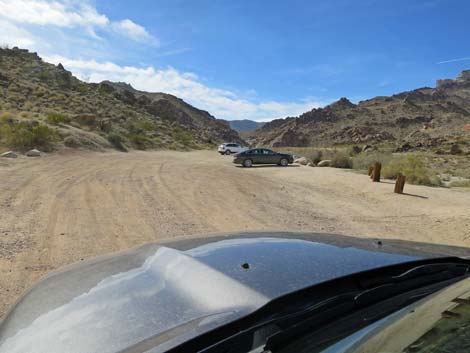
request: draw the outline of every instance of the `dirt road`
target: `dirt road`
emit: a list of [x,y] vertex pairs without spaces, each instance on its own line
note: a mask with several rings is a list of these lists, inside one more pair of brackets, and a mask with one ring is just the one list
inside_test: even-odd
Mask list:
[[0,162],[0,176],[2,183],[0,198],[0,316],[22,292],[38,279],[52,269],[90,257],[128,248],[142,243],[179,235],[250,230],[289,230],[325,232],[376,237],[408,239],[431,242],[470,246],[470,192],[406,185],[405,190],[409,195],[395,195],[391,182],[371,183],[366,176],[338,169],[291,166],[287,168],[271,167],[236,168],[231,162],[232,158],[208,151],[188,152],[162,152],[107,153],[71,152],[51,155],[35,159],[21,158]]

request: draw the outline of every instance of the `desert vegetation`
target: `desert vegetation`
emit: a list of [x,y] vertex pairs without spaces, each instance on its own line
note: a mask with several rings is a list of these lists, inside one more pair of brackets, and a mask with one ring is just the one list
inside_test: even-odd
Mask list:
[[315,165],[322,161],[329,161],[328,165],[335,168],[344,168],[351,169],[360,173],[366,173],[369,167],[376,162],[382,163],[382,177],[394,180],[400,174],[406,175],[408,183],[417,185],[438,186],[463,187],[470,187],[470,164],[470,159],[466,155],[458,156],[450,155],[444,156],[431,152],[418,152],[398,153],[394,152],[390,149],[378,150],[367,152],[363,152],[356,146],[341,146],[343,147],[329,148],[300,147],[283,148],[282,151],[305,157]]
[[91,84],[83,82],[76,78],[61,65],[54,65],[44,62],[36,54],[17,48],[0,48],[0,112],[1,116],[0,147],[22,150],[31,146],[48,150],[59,149],[63,147],[93,149],[115,148],[122,151],[129,149],[170,149],[183,150],[208,148],[224,140],[239,140],[238,134],[225,122],[216,119],[206,112],[196,109],[178,98],[167,94],[142,92],[134,89],[129,85],[110,82]]

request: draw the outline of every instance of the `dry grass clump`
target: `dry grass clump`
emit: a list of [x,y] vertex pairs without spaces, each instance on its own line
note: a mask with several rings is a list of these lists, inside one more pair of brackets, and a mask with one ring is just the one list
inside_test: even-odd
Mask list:
[[397,175],[401,174],[405,175],[408,183],[412,184],[432,186],[442,186],[442,181],[426,164],[424,158],[418,155],[412,154],[401,156],[395,156],[390,162],[383,166],[382,171],[383,178],[396,179]]

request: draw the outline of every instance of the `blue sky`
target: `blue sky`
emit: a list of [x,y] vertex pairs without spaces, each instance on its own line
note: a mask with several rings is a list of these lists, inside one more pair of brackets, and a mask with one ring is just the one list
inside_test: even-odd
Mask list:
[[398,0],[390,1],[368,0],[291,1],[237,0],[146,0],[122,1],[100,0],[94,1],[56,0],[0,0],[0,44],[16,45],[37,51],[48,61],[60,63],[81,78],[94,83],[104,79],[127,81],[139,89],[172,93],[220,118],[264,120],[298,114],[315,107],[322,106],[344,96],[356,101],[379,95],[387,95],[424,86],[434,86],[435,79],[455,77],[462,69],[470,68],[470,25],[470,2],[462,0]]

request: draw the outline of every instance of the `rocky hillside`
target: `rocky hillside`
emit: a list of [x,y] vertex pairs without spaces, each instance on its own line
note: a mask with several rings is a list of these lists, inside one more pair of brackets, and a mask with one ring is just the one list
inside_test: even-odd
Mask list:
[[208,112],[197,109],[178,98],[164,93],[152,93],[137,91],[129,85],[121,83],[104,82],[97,84],[86,83],[76,78],[60,64],[56,66],[45,62],[36,54],[19,48],[7,49],[0,49],[0,145],[18,149],[31,147],[58,148],[63,145],[96,149],[114,146],[120,149],[133,148],[141,149],[154,148],[168,148],[177,149],[200,148],[215,144],[224,140],[234,141],[241,140],[237,132],[231,129],[228,122],[214,118]]
[[314,109],[299,116],[275,120],[252,132],[248,140],[253,144],[277,147],[284,146],[323,146],[353,144],[376,144],[391,145],[398,151],[433,148],[446,150],[452,145],[470,146],[470,71],[464,71],[454,80],[438,80],[434,89],[426,87],[386,97],[377,97],[354,104],[344,98],[324,108]]
[[240,133],[245,132],[249,132],[255,130],[259,128],[265,124],[264,122],[259,122],[246,119],[242,119],[244,120],[233,120],[229,122],[231,127],[231,128]]

